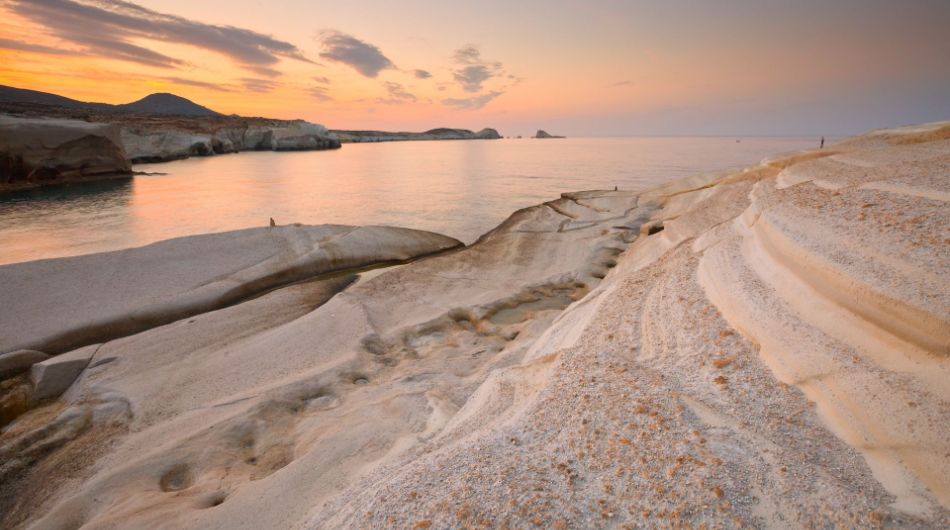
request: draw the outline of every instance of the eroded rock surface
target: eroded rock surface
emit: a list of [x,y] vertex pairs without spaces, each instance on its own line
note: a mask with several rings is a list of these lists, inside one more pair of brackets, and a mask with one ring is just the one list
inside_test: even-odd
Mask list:
[[457,240],[433,233],[388,227],[356,227],[336,225],[313,226],[279,226],[179,238],[137,248],[113,252],[0,266],[0,306],[0,352],[34,348],[49,353],[59,353],[84,345],[120,337],[195,314],[216,309],[291,282],[386,262],[401,261],[462,245]]
[[606,280],[560,316],[517,365],[495,371],[438,434],[399,459],[374,470],[313,511],[310,528],[408,526],[439,528],[466,525],[551,528],[703,526],[802,527],[945,527],[950,521],[950,360],[947,356],[950,296],[945,278],[950,262],[950,178],[950,126],[946,124],[871,134],[826,150],[779,157],[743,171],[689,178],[640,196],[640,203],[660,206],[637,241],[622,254]]
[[947,473],[950,433],[950,393],[946,330],[950,304],[945,272],[948,267],[950,125],[877,132],[819,151],[777,157],[742,171],[695,176],[646,193],[582,192],[518,212],[468,248],[362,276],[295,284],[231,306],[104,343],[62,398],[22,416],[0,434],[5,524],[37,528],[112,527],[448,528],[461,527],[875,527],[930,528],[950,526]]
[[[254,300],[105,343],[62,400],[74,407],[112,393],[128,400],[133,415],[119,443],[87,487],[56,509],[36,525],[49,526],[112,520],[131,525],[180,524],[291,526],[305,522],[314,502],[328,498],[352,481],[363,467],[389,460],[437,434],[495,369],[519,364],[531,344],[568,305],[581,298],[607,274],[649,213],[632,193],[592,192],[575,194],[516,213],[506,223],[469,248],[415,262],[378,275],[371,274],[317,308],[296,309],[297,290],[314,288],[310,283],[279,289]],[[14,509],[19,516],[35,509],[27,502]],[[253,497],[274,507],[263,511]],[[33,412],[16,423],[30,423]],[[97,359],[114,359],[97,366]]]

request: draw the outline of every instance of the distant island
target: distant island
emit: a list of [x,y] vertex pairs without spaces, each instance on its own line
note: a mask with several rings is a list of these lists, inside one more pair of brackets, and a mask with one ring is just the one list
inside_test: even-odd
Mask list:
[[550,139],[567,138],[564,136],[552,135],[543,130],[539,129],[536,134],[533,138],[540,139]]
[[421,140],[476,139],[496,139],[501,137],[495,129],[488,128],[475,132],[466,129],[438,128],[419,133],[403,132],[328,130],[325,126],[301,120],[283,120],[222,114],[184,98],[170,93],[155,93],[131,103],[117,105],[80,101],[55,94],[0,85],[0,192],[55,184],[132,177],[132,164],[162,162],[192,157],[249,151],[292,151],[336,149],[343,143]]

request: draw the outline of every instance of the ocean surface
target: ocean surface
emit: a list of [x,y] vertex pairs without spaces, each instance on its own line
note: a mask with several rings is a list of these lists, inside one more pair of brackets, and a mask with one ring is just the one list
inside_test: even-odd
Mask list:
[[250,152],[135,166],[134,170],[158,174],[136,176],[133,180],[89,183],[0,195],[0,264],[121,249],[175,237],[267,225],[272,216],[278,224],[315,223],[396,225],[439,232],[470,243],[520,208],[557,198],[562,192],[593,189],[644,190],[680,177],[753,164],[768,155],[817,146],[815,138],[756,138],[680,137],[672,138],[573,138],[552,140],[510,139],[487,141],[442,141],[345,144],[340,150],[303,152]]

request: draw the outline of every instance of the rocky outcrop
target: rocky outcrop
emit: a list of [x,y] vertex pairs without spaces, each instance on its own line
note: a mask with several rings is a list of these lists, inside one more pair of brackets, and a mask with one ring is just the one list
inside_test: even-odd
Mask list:
[[533,138],[540,139],[550,139],[565,138],[565,136],[552,135],[543,130],[538,130]]
[[31,368],[31,378],[34,386],[32,399],[36,401],[58,397],[70,387],[79,375],[88,365],[101,344],[92,344],[65,354],[57,356],[35,364]]
[[486,139],[498,139],[503,138],[496,129],[486,128],[476,132],[467,129],[437,128],[422,132],[397,132],[350,130],[330,130],[342,143],[364,143],[398,141],[435,140],[463,140]]
[[45,353],[33,350],[18,350],[7,353],[0,354],[0,380],[14,376],[29,370],[35,364],[46,360],[50,357]]
[[56,353],[130,334],[198,313],[213,310],[291,282],[385,262],[403,261],[462,245],[457,240],[433,233],[390,227],[354,227],[335,225],[313,226],[277,226],[179,238],[121,251],[0,266],[3,310],[0,314],[0,353],[26,348]]
[[49,184],[111,178],[128,178],[131,174],[131,167],[119,136],[119,126],[102,123],[90,123],[78,120],[62,119],[26,118],[0,115],[0,191],[4,190],[33,187]]

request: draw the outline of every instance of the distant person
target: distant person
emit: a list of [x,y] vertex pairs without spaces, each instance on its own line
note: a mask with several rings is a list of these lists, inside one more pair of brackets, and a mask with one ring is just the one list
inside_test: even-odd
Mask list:
[[820,140],[820,149],[823,149],[825,142],[825,138],[822,136]]

